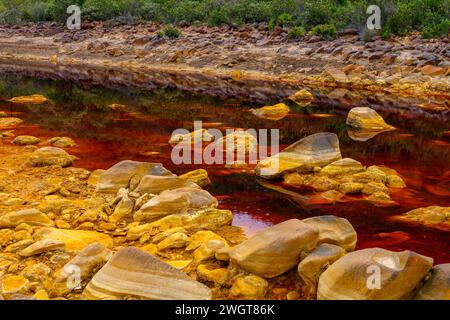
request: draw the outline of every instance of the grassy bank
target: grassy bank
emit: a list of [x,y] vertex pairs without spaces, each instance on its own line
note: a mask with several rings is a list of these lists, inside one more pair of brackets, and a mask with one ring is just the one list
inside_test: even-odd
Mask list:
[[224,24],[235,25],[265,22],[270,29],[278,26],[294,29],[291,33],[291,37],[300,37],[305,31],[332,36],[340,29],[353,28],[363,30],[368,15],[366,11],[369,5],[378,5],[382,11],[382,30],[378,33],[387,38],[390,34],[404,35],[413,30],[420,31],[425,38],[445,36],[450,32],[450,0],[444,0],[43,0],[0,0],[0,23],[17,24],[28,21],[63,21],[67,18],[66,9],[71,3],[81,6],[83,20],[111,20],[115,23],[132,24],[144,21],[155,21],[165,23],[207,23],[214,26]]

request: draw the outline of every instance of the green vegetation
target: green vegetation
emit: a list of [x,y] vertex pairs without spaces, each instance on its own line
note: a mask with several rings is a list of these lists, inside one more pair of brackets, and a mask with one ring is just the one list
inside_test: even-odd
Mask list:
[[[422,32],[424,37],[429,38],[447,35],[449,31],[450,11],[450,0],[444,0],[40,0],[0,0],[0,23],[18,24],[27,21],[43,21],[48,20],[63,21],[67,18],[66,9],[69,4],[78,4],[82,10],[83,18],[89,20],[115,20],[119,23],[124,23],[144,21],[155,21],[167,24],[187,23],[194,24],[202,22],[214,26],[224,24],[236,25],[263,22],[268,24],[270,28],[280,27],[285,28],[294,28],[301,27],[308,31],[313,29],[316,34],[332,35],[333,31],[348,28],[354,28],[363,29],[368,16],[366,12],[368,6],[372,4],[380,6],[382,13],[382,29],[379,34],[387,38],[392,34],[404,35],[411,31],[416,30]],[[292,37],[299,29],[293,29]]]
[[304,28],[302,27],[294,27],[290,29],[288,33],[288,38],[291,39],[296,39],[300,38],[304,36],[306,32]]
[[332,24],[320,24],[322,25],[318,25],[312,28],[311,33],[314,35],[319,35],[329,37],[335,37],[337,33],[336,30],[335,26]]
[[168,25],[164,28],[163,33],[166,37],[167,37],[172,39],[180,37],[181,33],[181,31],[177,28],[172,25]]

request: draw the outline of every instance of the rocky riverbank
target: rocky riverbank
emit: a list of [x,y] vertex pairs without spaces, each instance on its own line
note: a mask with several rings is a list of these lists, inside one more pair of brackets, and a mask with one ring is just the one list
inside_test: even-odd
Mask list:
[[86,23],[80,31],[70,31],[55,23],[16,27],[1,26],[0,31],[0,69],[37,76],[92,81],[97,83],[139,86],[148,88],[171,87],[228,97],[259,101],[270,99],[284,99],[301,88],[306,87],[313,91],[316,100],[333,104],[351,107],[364,105],[414,113],[447,114],[449,107],[448,103],[450,88],[448,38],[437,40],[423,40],[416,34],[387,41],[377,38],[369,42],[362,42],[354,30],[343,31],[337,39],[327,39],[316,36],[306,36],[300,40],[288,40],[287,31],[280,28],[269,30],[263,24],[233,28],[223,27],[189,26],[182,28],[182,35],[179,39],[159,38],[156,33],[162,26],[151,23],[135,26],[122,26],[112,27],[97,23]]
[[[233,213],[225,208],[218,208],[218,199],[202,188],[210,183],[207,172],[201,169],[177,176],[157,163],[123,160],[105,170],[101,169],[92,172],[71,166],[78,160],[63,149],[77,143],[68,137],[55,137],[46,141],[34,136],[15,136],[14,130],[23,124],[20,118],[0,118],[3,139],[0,148],[0,299],[290,299],[449,299],[450,264],[433,265],[433,259],[410,251],[397,252],[376,248],[354,251],[358,236],[348,220],[333,216],[319,216],[301,220],[291,219],[258,232],[247,240],[241,228],[232,226]],[[283,174],[286,181],[295,173],[304,184],[306,175],[321,180],[314,185],[361,184],[362,189],[385,194],[392,187],[402,187],[404,182],[395,172],[372,167],[365,169],[353,159],[342,159],[336,137],[330,133],[320,133],[305,138],[275,156],[281,159],[281,171],[266,177],[271,178]],[[375,280],[368,285],[368,269],[380,271],[380,288]],[[436,219],[447,219],[448,208],[434,209]],[[257,167],[256,174],[263,175],[262,169],[275,160],[270,158]],[[422,219],[434,217],[428,208]],[[355,124],[358,119],[353,115],[348,122]],[[43,97],[35,96],[31,101],[42,101]]]

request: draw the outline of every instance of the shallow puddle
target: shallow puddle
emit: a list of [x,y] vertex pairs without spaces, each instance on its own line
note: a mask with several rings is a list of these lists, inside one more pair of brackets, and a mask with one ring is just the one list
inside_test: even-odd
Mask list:
[[[15,135],[24,134],[34,135],[43,139],[58,136],[69,136],[77,142],[77,146],[67,150],[80,158],[74,165],[89,169],[107,168],[121,160],[128,159],[163,163],[166,168],[178,174],[202,167],[208,171],[212,181],[209,191],[219,199],[221,207],[232,210],[234,214],[234,224],[244,227],[249,235],[262,228],[292,218],[304,218],[316,215],[331,214],[347,218],[354,226],[358,234],[357,248],[380,247],[397,251],[407,249],[435,258],[435,263],[450,263],[450,232],[399,222],[390,221],[389,217],[420,207],[435,205],[450,206],[450,143],[448,115],[424,115],[419,118],[410,115],[407,110],[392,113],[380,111],[386,122],[396,127],[395,131],[382,133],[365,142],[352,140],[349,136],[345,124],[347,109],[318,104],[303,109],[295,108],[284,120],[276,121],[258,119],[249,112],[250,108],[260,107],[238,101],[217,99],[170,90],[142,91],[124,87],[114,89],[94,87],[84,83],[57,82],[10,76],[0,77],[0,95],[4,100],[15,96],[39,93],[48,97],[53,102],[42,105],[16,105],[0,100],[0,110],[25,121],[24,125],[15,130]],[[395,207],[383,208],[359,201],[350,201],[334,204],[295,201],[291,196],[264,187],[253,174],[252,166],[242,169],[228,169],[221,165],[174,165],[171,160],[172,147],[167,143],[173,130],[180,128],[193,130],[193,120],[202,120],[204,128],[215,128],[223,131],[229,128],[280,129],[282,148],[310,134],[327,131],[338,134],[343,157],[353,158],[367,165],[384,165],[397,170],[409,187],[393,193],[392,197],[399,205]],[[127,108],[108,108],[112,104],[122,104]],[[272,105],[279,101],[266,101]]]

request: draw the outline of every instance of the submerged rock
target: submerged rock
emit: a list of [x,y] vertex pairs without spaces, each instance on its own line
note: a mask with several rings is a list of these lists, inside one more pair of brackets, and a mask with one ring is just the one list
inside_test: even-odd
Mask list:
[[158,194],[164,191],[182,188],[194,188],[201,189],[198,185],[191,181],[175,176],[162,176],[146,175],[142,177],[142,178],[138,186],[135,191],[141,194],[147,193],[152,194]]
[[123,299],[130,297],[141,299],[164,300],[207,300],[211,299],[211,292],[209,288],[202,284],[194,280],[179,270],[146,253],[135,248],[128,247],[118,251],[109,261],[91,280],[84,291],[84,295],[89,299],[111,300],[112,299]]
[[387,124],[381,116],[374,110],[370,108],[366,107],[357,107],[350,110],[347,117],[346,124],[350,127],[354,129],[378,131],[393,130],[396,129],[392,126]]
[[44,213],[36,209],[26,209],[15,212],[7,213],[7,214],[0,216],[0,228],[13,228],[23,223],[27,223],[28,225],[35,226],[53,226],[53,221]]
[[319,233],[318,244],[327,243],[337,245],[341,247],[347,251],[351,251],[355,249],[356,244],[357,240],[357,236],[356,232],[353,227],[347,219],[329,215],[324,216],[319,216],[303,219],[302,222],[318,229]]
[[208,192],[204,190],[196,188],[179,188],[181,189],[167,190],[154,197],[140,208],[134,215],[134,219],[137,221],[149,221],[164,217],[165,216],[173,214],[182,213],[190,209],[198,209],[210,207],[216,207],[218,204],[217,200]]
[[310,92],[305,89],[303,89],[299,91],[290,96],[288,99],[292,101],[298,105],[302,107],[305,107],[309,105],[313,101],[314,97]]
[[423,256],[411,251],[395,252],[377,248],[356,251],[345,255],[330,266],[321,276],[319,280],[317,296],[318,300],[389,300],[406,299],[411,298],[413,291],[430,270],[433,264],[433,259]]
[[187,134],[178,134],[172,135],[169,141],[170,144],[176,144],[180,143],[187,144],[193,144],[196,142],[200,143],[205,142],[210,142],[214,141],[214,136],[209,133],[206,129],[200,129],[195,131],[194,131]]
[[33,136],[25,135],[19,135],[21,136],[17,136],[12,142],[13,144],[21,146],[29,145],[33,145],[37,144],[42,140],[38,138]]
[[0,118],[0,127],[1,129],[5,129],[14,128],[23,122],[23,120],[18,118],[12,117],[8,117],[4,118]]
[[219,139],[215,142],[215,145],[222,148],[228,153],[232,153],[237,152],[241,154],[254,152],[257,150],[258,142],[257,137],[246,130],[236,129],[235,131],[226,135],[226,136]]
[[256,116],[260,118],[272,120],[280,120],[287,116],[287,115],[290,111],[289,107],[283,103],[281,103],[271,106],[265,106],[261,108],[257,109],[251,109],[250,111]]
[[288,147],[279,153],[259,162],[254,172],[259,176],[268,179],[279,177],[282,173],[290,171],[311,170],[317,166],[324,166],[337,160],[341,159],[341,155],[338,138],[334,133],[317,133],[302,139]]
[[410,211],[398,217],[399,219],[407,221],[415,222],[426,225],[437,225],[441,224],[445,225],[450,226],[450,207],[429,206],[431,207],[418,208]]
[[96,191],[107,193],[116,193],[121,188],[127,188],[134,189],[139,183],[142,177],[146,175],[166,176],[172,174],[162,166],[162,164],[157,163],[141,162],[129,160],[124,160],[114,165],[107,170],[101,173],[97,186]]
[[70,155],[65,151],[59,148],[55,147],[43,147],[33,152],[28,162],[30,166],[37,167],[50,166],[55,165],[65,167],[71,166],[76,158],[75,156]]
[[291,269],[299,263],[301,254],[312,250],[317,244],[319,233],[317,228],[304,223],[296,219],[292,219],[260,231],[256,233],[253,237],[230,249],[229,253],[230,259],[234,261],[242,268],[257,275],[267,278],[273,278]]
[[315,249],[307,256],[302,260],[298,266],[298,273],[300,277],[303,281],[305,285],[304,291],[308,295],[315,295],[317,290],[317,286],[319,278],[324,271],[334,262],[340,258],[345,254],[345,250],[342,247],[331,244],[324,243],[320,245]]
[[432,269],[430,278],[429,278],[418,292],[415,298],[417,300],[450,300],[450,263],[437,265]]
[[74,140],[68,137],[55,137],[48,140],[47,143],[56,147],[63,148],[69,148],[75,146],[76,144]]
[[12,98],[9,101],[16,104],[42,104],[48,101],[48,100],[45,96],[38,94],[32,94],[34,95],[24,96],[20,96]]

